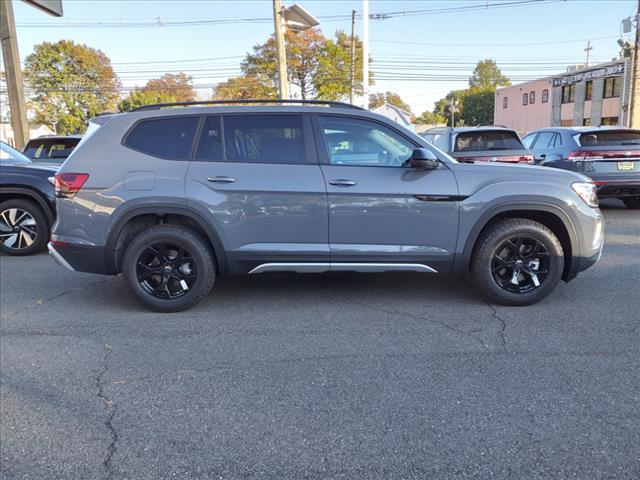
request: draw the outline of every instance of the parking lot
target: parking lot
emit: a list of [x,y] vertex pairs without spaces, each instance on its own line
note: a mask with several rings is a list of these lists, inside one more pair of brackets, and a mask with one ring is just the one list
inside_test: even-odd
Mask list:
[[128,293],[121,279],[66,272],[44,253],[29,258],[1,257],[1,476],[9,478],[425,478],[639,478],[640,469],[640,215],[613,201],[605,202],[606,242],[602,261],[567,285],[563,283],[547,300],[526,309],[488,306],[462,278],[411,274],[269,275],[218,280],[211,295],[194,309],[181,314],[161,315],[144,310]]

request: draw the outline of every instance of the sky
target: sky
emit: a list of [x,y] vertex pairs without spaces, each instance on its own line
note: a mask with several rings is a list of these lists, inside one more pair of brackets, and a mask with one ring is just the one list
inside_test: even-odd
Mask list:
[[[487,58],[493,59],[513,83],[561,73],[570,65],[585,63],[587,41],[591,39],[590,64],[609,61],[620,53],[616,39],[633,40],[629,34],[621,34],[621,20],[636,13],[637,0],[546,0],[509,5],[523,0],[378,1],[370,0],[370,14],[385,14],[383,19],[372,19],[369,23],[371,67],[377,80],[371,87],[372,92],[394,91],[400,94],[416,114],[432,109],[434,103],[452,89],[465,88],[476,61]],[[22,61],[39,42],[69,39],[103,51],[110,59],[124,87],[141,86],[166,72],[184,72],[193,76],[200,98],[208,98],[214,85],[240,73],[239,66],[243,57],[255,44],[262,43],[273,33],[272,0],[241,1],[187,0],[63,0],[64,18],[51,17],[21,1],[13,0],[20,54]],[[298,0],[302,6],[321,21],[320,27],[326,36],[331,36],[340,29],[350,33],[352,9],[362,13],[362,0]],[[356,34],[362,36],[362,19],[357,19]]]

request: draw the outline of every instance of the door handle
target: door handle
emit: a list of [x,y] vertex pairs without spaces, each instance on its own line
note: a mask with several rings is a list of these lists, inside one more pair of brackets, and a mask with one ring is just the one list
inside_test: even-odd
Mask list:
[[342,179],[333,179],[335,180],[330,180],[327,182],[331,185],[338,186],[346,186],[344,187],[351,186],[355,186],[356,182],[352,180]]
[[233,183],[237,180],[235,178],[224,176],[217,176],[215,177],[209,177],[206,179],[210,182],[219,183]]

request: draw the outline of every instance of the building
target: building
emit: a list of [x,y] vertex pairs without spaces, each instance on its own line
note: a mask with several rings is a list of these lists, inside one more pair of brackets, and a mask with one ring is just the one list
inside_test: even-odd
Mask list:
[[512,86],[497,89],[495,94],[494,123],[512,128],[522,135],[536,129],[551,126],[628,125],[628,109],[630,97],[631,78],[631,68],[627,59],[623,59],[586,68],[574,69],[563,74],[544,78]]
[[[10,123],[0,122],[0,141],[1,141],[15,147],[14,133],[12,127]],[[36,127],[31,127],[29,131],[29,139],[37,138],[43,135],[53,135],[54,133],[51,129],[43,125]]]
[[411,113],[391,104],[386,103],[373,110],[375,112],[385,116],[391,119],[397,123],[410,130],[415,132],[415,127],[412,123],[413,116]]

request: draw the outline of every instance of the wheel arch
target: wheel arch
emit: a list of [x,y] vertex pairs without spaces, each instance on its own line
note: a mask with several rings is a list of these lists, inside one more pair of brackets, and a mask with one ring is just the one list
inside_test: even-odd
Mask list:
[[49,227],[51,227],[55,219],[55,215],[52,209],[40,193],[27,187],[0,187],[0,202],[13,199],[23,199],[35,201],[36,204],[40,207],[44,214]]
[[467,238],[461,255],[456,263],[457,271],[469,271],[474,250],[482,233],[494,223],[505,218],[526,218],[541,223],[551,230],[558,238],[564,250],[564,266],[562,280],[569,281],[577,275],[579,266],[579,254],[580,250],[578,236],[574,226],[568,215],[555,205],[547,204],[512,204],[498,206],[484,213],[476,223]]
[[154,224],[180,224],[191,228],[201,235],[211,248],[216,262],[217,271],[221,274],[227,274],[229,269],[227,257],[221,240],[218,234],[200,213],[195,210],[185,206],[167,205],[154,204],[153,206],[142,206],[132,208],[121,214],[115,222],[108,235],[105,247],[105,259],[107,272],[111,274],[118,274],[121,270],[121,263],[125,247],[130,239],[145,227]]

